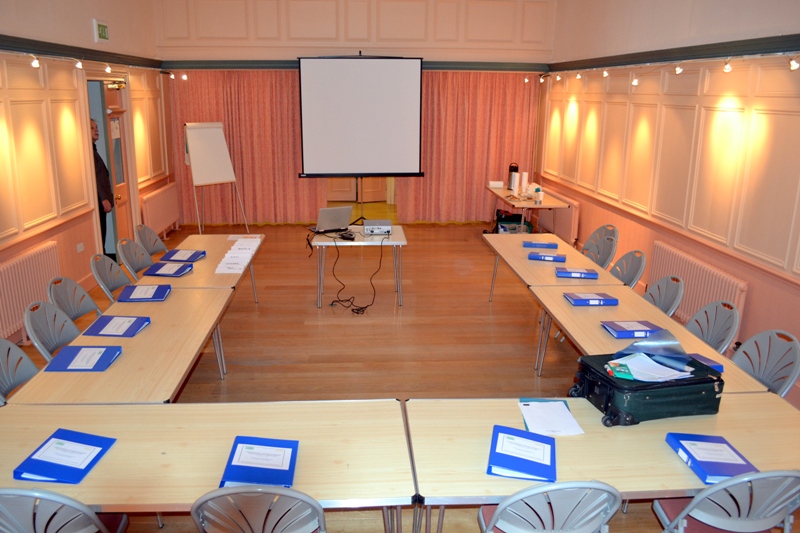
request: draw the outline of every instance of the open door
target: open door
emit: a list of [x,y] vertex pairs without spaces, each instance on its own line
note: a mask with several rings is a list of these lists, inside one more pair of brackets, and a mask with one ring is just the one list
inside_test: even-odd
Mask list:
[[127,175],[125,171],[127,162],[125,146],[124,110],[115,110],[108,116],[109,148],[111,163],[109,170],[111,177],[115,203],[113,213],[115,213],[115,242],[122,238],[134,239],[131,207],[130,202],[130,188]]

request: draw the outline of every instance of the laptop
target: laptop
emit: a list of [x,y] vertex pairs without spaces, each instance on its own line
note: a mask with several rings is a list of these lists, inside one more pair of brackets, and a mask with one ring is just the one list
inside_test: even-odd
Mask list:
[[316,234],[346,231],[349,227],[352,213],[352,206],[341,206],[343,207],[323,208],[320,209],[318,217],[317,226],[311,230]]

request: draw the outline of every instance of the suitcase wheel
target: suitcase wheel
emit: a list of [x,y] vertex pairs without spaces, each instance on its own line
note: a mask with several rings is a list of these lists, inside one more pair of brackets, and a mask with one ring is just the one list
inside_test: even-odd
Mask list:
[[570,388],[568,393],[570,397],[583,397],[583,384],[581,383],[576,383]]
[[615,417],[609,414],[607,414],[602,417],[602,421],[603,425],[607,427],[611,427],[614,425]]

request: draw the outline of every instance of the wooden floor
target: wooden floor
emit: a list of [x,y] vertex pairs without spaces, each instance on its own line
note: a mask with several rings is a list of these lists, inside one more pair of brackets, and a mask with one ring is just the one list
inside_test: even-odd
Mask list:
[[[316,308],[316,257],[306,243],[307,231],[303,226],[251,226],[250,231],[265,234],[265,241],[253,264],[259,303],[255,303],[249,275],[245,277],[221,323],[228,373],[221,381],[210,342],[179,396],[178,402],[236,402],[325,399],[564,396],[572,384],[578,355],[568,343],[550,342],[542,377],[537,377],[533,368],[533,351],[537,336],[540,310],[521,282],[501,262],[492,303],[488,302],[495,257],[481,237],[486,225],[412,225],[404,227],[409,244],[402,251],[404,305],[399,308],[393,282],[391,249],[347,248],[328,252],[324,305]],[[328,531],[357,533],[383,530],[379,511],[327,512]],[[631,504],[628,514],[618,513],[612,522],[612,531],[647,533],[661,530],[647,502]],[[477,532],[476,508],[446,510],[444,526],[445,533]],[[184,515],[166,515],[164,532],[194,532],[192,522]],[[157,530],[155,516],[132,516],[131,533]],[[338,305],[329,305],[337,294],[343,299],[353,297],[358,305],[371,304],[364,314],[356,314]],[[166,244],[171,248],[197,228],[187,227],[170,234]],[[206,233],[241,233],[244,227],[206,227]],[[109,303],[97,288],[90,293],[103,308]],[[336,282],[330,269],[334,262],[336,274],[343,286]],[[404,527],[411,529],[410,514],[404,517]]]

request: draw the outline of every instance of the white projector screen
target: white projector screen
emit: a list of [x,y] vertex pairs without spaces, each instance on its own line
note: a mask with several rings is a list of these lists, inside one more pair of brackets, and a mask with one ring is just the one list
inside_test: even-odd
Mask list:
[[300,86],[302,141],[302,170],[300,177],[332,177],[421,176],[421,58],[358,57],[300,58]]

